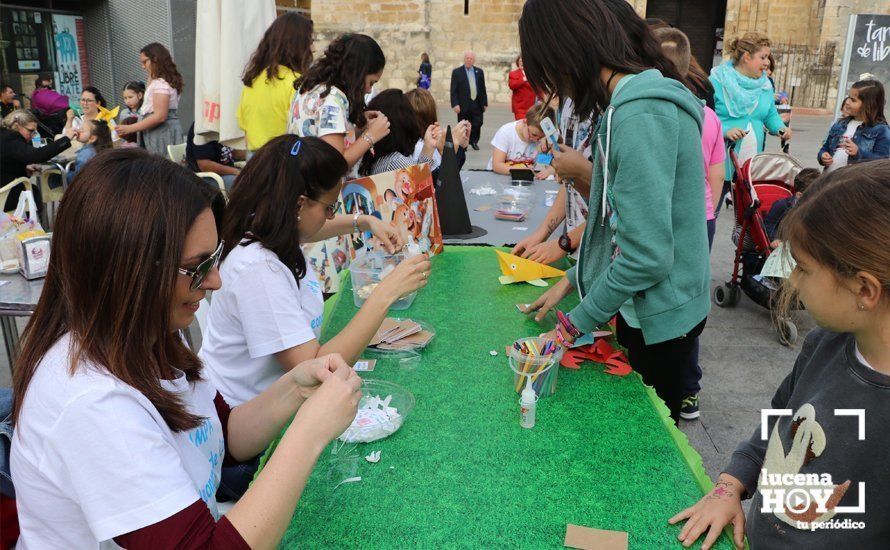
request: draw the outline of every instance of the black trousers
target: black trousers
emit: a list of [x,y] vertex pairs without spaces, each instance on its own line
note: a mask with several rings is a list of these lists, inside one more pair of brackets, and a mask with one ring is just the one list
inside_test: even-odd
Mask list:
[[484,112],[481,107],[476,101],[472,101],[469,105],[469,109],[465,110],[461,108],[461,113],[457,114],[458,122],[465,120],[469,120],[472,126],[469,141],[471,145],[477,145],[480,138],[481,129],[483,122],[483,116]]
[[685,391],[685,374],[692,363],[697,363],[697,340],[706,323],[706,317],[685,335],[671,340],[647,346],[644,341],[642,330],[630,327],[619,313],[617,317],[617,338],[619,343],[627,349],[628,359],[632,368],[642,376],[644,382],[654,388],[657,395],[665,402],[676,425],[679,421],[679,416]]

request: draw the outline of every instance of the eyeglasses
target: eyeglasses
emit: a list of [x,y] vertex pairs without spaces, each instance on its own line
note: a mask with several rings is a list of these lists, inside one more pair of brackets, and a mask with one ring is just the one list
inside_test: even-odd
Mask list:
[[326,208],[325,212],[328,219],[332,219],[340,209],[342,205],[342,202],[338,200],[331,204],[326,203],[318,200],[310,199],[325,206]]
[[95,99],[81,98],[79,99],[80,103],[95,103],[96,101]]
[[224,244],[221,240],[216,250],[207,258],[198,264],[194,269],[178,268],[178,272],[184,276],[193,277],[189,287],[191,291],[197,290],[201,285],[209,274],[217,265],[220,259]]

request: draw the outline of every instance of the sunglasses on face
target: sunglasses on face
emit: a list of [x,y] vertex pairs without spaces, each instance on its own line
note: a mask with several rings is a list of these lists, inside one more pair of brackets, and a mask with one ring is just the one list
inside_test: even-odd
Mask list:
[[192,278],[189,289],[192,291],[198,290],[208,275],[218,264],[225,243],[221,240],[216,250],[208,257],[197,265],[194,269],[178,268],[178,272],[182,275],[187,276]]

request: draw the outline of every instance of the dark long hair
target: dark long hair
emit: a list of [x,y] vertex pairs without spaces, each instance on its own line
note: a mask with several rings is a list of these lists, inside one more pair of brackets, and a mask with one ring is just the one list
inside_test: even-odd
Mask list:
[[161,379],[169,378],[171,367],[183,371],[190,382],[201,379],[201,362],[170,326],[170,312],[186,235],[197,216],[219,201],[219,192],[183,167],[136,147],[104,152],[85,165],[66,192],[56,220],[48,270],[36,309],[23,334],[21,352],[14,370],[14,420],[18,420],[29,385],[43,357],[62,336],[69,333],[73,342],[71,372],[86,360],[142,393],[155,406],[171,429],[180,432],[196,427],[202,419],[188,412],[180,396],[161,387]]
[[857,90],[859,98],[862,104],[862,112],[866,125],[872,126],[881,123],[886,123],[886,119],[884,114],[885,102],[885,90],[881,82],[873,79],[856,81],[850,88]]
[[140,50],[151,62],[151,78],[159,78],[163,79],[181,95],[184,85],[184,81],[176,66],[168,49],[160,43],[155,42],[147,45]]
[[[651,68],[657,69],[666,77],[683,81],[673,64],[665,56],[646,24],[625,0],[527,0],[519,21],[521,53],[527,78],[534,88],[563,99],[569,97],[574,100],[575,110],[582,120],[605,109],[610,102],[610,94],[600,78],[601,68],[607,68],[622,73],[637,74]],[[566,42],[565,37],[572,37],[572,42]]]
[[313,30],[313,21],[295,12],[286,12],[276,18],[266,31],[257,48],[252,55],[245,69],[242,81],[244,85],[250,87],[255,79],[265,71],[267,81],[277,77],[278,67],[285,67],[302,74],[312,64],[312,53],[311,49]]
[[225,241],[223,260],[239,243],[243,246],[256,242],[277,255],[278,259],[293,272],[298,283],[306,274],[306,262],[300,248],[301,239],[297,220],[298,200],[302,196],[315,200],[336,187],[345,176],[349,169],[344,158],[335,148],[318,138],[283,135],[270,141],[256,152],[235,181],[222,224],[222,237]]
[[412,156],[417,142],[423,135],[420,131],[415,113],[409,100],[400,89],[388,89],[381,92],[372,99],[368,106],[370,110],[381,111],[390,121],[390,133],[374,145],[374,153],[369,150],[365,152],[358,170],[359,174],[363,176],[371,175],[375,160],[392,153],[396,152],[406,156]]
[[98,105],[104,107],[102,108],[107,108],[107,103],[104,97],[98,89],[94,86],[85,86],[82,90],[82,92],[87,92],[93,94]]
[[326,86],[321,97],[326,97],[331,86],[335,86],[344,92],[349,102],[348,120],[359,127],[364,127],[366,123],[365,115],[364,86],[367,75],[381,72],[385,65],[385,56],[378,43],[371,37],[361,34],[343,34],[330,43],[322,56],[295,82],[294,86],[298,93],[306,92],[320,85]]

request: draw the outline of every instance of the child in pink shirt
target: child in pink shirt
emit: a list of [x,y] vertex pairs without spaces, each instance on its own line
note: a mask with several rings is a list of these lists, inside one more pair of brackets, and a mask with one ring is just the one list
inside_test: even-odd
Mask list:
[[723,134],[721,122],[714,111],[705,105],[704,110],[704,121],[702,129],[702,148],[705,172],[705,200],[706,218],[709,247],[712,246],[716,223],[716,211],[717,207],[714,203],[714,196],[719,198],[724,179],[724,163],[726,153],[723,144]]

